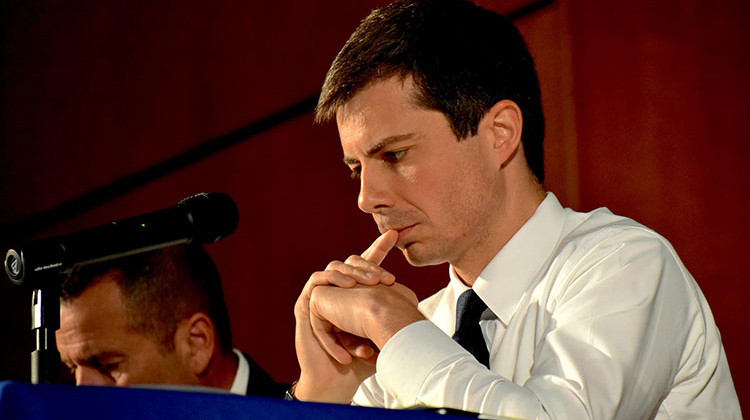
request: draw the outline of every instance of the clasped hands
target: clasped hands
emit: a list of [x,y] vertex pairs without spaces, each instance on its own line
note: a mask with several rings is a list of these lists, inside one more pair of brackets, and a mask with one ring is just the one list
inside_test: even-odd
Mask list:
[[393,335],[406,325],[424,318],[417,308],[418,299],[411,290],[396,282],[393,275],[379,266],[398,240],[398,232],[390,230],[378,237],[362,255],[351,255],[345,262],[335,261],[330,263],[325,270],[314,273],[307,282],[295,305],[296,328],[295,335],[295,344],[301,372],[296,391],[297,398],[311,400],[335,402],[348,402],[362,381],[374,373],[374,365],[380,350]]

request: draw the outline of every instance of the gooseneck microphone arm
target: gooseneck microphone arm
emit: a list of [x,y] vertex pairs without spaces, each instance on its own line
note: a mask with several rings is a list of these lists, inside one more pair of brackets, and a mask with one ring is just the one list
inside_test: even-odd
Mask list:
[[60,359],[55,340],[55,332],[59,327],[59,289],[67,274],[77,267],[149,251],[169,246],[193,242],[206,243],[215,242],[233,232],[238,224],[238,210],[231,197],[221,193],[202,193],[181,200],[176,206],[101,226],[90,228],[62,236],[50,237],[30,242],[22,247],[8,250],[5,260],[6,273],[14,284],[32,289],[32,329],[35,335],[35,348],[31,355],[31,383],[57,383]]
[[238,222],[238,210],[231,197],[221,193],[202,193],[181,200],[176,206],[104,225],[83,230],[62,236],[45,238],[28,243],[22,247],[8,250],[5,261],[6,272],[13,283],[33,289],[44,288],[51,277],[61,273],[67,274],[75,267],[108,260],[174,245],[192,242],[211,243],[229,235],[236,229]]

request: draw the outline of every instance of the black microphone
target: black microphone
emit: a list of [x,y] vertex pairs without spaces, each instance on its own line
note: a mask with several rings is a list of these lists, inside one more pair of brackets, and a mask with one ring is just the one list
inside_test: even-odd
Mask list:
[[7,250],[5,262],[5,270],[11,281],[16,284],[38,289],[48,286],[54,286],[62,280],[61,274],[69,273],[75,267],[113,259],[175,245],[193,242],[212,243],[231,234],[236,229],[239,219],[238,210],[231,196],[221,193],[201,193],[181,200],[176,206],[127,219],[61,236],[50,237],[30,242],[21,248]]

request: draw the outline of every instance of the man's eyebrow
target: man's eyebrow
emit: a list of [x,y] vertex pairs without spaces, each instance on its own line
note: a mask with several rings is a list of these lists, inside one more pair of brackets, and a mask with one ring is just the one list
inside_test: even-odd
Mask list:
[[[367,156],[372,156],[378,153],[387,146],[393,143],[401,141],[410,139],[416,136],[414,133],[408,133],[404,134],[396,135],[384,138],[368,149],[366,153]],[[353,165],[359,163],[358,159],[345,156],[343,160],[346,165]]]
[[76,364],[94,365],[102,362],[102,361],[106,362],[112,359],[117,359],[123,357],[122,353],[115,351],[106,351],[102,352],[97,352],[85,353],[77,355],[73,359],[66,360],[72,363],[78,365]]

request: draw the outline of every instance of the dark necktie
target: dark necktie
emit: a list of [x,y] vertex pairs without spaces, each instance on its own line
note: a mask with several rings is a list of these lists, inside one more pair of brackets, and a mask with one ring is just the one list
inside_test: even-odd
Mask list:
[[476,294],[472,288],[460,294],[457,304],[456,311],[456,327],[455,332],[452,338],[473,355],[482,364],[489,368],[489,353],[479,323],[482,313],[487,309],[487,305]]

